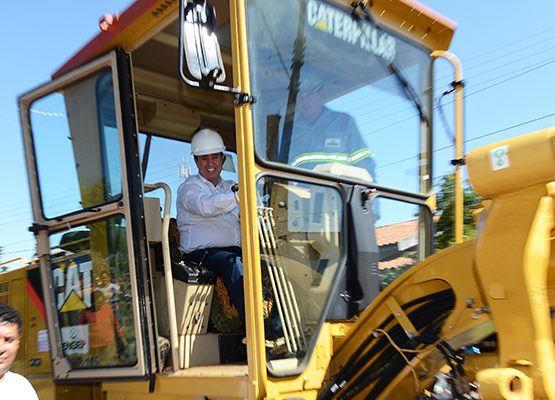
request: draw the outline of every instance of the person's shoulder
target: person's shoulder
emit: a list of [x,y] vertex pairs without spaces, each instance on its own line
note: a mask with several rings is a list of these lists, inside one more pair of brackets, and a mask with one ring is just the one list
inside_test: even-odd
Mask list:
[[227,189],[231,189],[232,186],[236,184],[235,183],[233,180],[223,180],[222,178],[222,182],[221,185],[225,187]]
[[332,110],[329,107],[325,106],[324,107],[325,112],[321,115],[328,118],[339,119],[354,120],[354,119],[349,113],[345,112]]
[[179,192],[187,188],[189,189],[194,186],[202,186],[203,183],[201,178],[200,175],[189,175],[181,185],[179,186],[178,191]]
[[25,395],[21,398],[26,399],[36,399],[36,393],[33,387],[27,378],[20,374],[9,371],[5,375],[4,379],[16,385],[22,389],[22,394],[26,393],[26,389],[32,391],[35,397],[26,397]]
[[201,177],[199,174],[195,174],[193,175],[189,175],[181,185],[181,186],[189,184],[194,184],[202,181]]
[[18,381],[22,382],[26,381],[28,382],[27,378],[22,375],[19,374],[11,371],[8,371],[5,376],[5,380],[6,379],[13,381]]

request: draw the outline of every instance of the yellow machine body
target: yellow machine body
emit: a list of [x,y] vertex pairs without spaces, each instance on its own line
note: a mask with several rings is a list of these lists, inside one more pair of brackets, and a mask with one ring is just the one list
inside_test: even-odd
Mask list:
[[[272,161],[272,129],[281,125],[276,115],[268,114],[262,125],[254,114],[255,102],[244,101],[257,89],[252,70],[258,67],[248,49],[254,40],[247,19],[271,26],[271,15],[257,16],[257,1],[215,0],[219,28],[230,34],[221,56],[228,73],[224,82],[229,92],[187,87],[176,75],[180,1],[139,0],[56,72],[51,82],[19,98],[33,210],[33,227],[37,240],[37,264],[0,274],[0,300],[14,305],[24,317],[24,339],[13,370],[29,377],[42,400],[296,399],[319,400],[434,398],[446,381],[445,399],[457,394],[492,399],[555,399],[553,324],[553,249],[555,176],[554,128],[547,129],[471,151],[464,159],[474,190],[486,200],[478,219],[478,237],[432,255],[434,194],[431,187],[431,124],[421,103],[416,121],[424,144],[412,158],[418,159],[419,179],[417,189],[392,188],[347,167],[332,173],[332,168],[305,172]],[[226,333],[214,333],[206,320],[216,297],[214,283],[173,283],[170,251],[176,228],[170,224],[171,191],[165,181],[148,184],[144,143],[136,144],[138,133],[187,144],[201,126],[216,129],[236,157],[244,270],[246,325],[237,335],[245,339],[226,345]],[[39,126],[30,114],[30,107],[48,97],[62,96],[68,115],[73,149],[78,166],[79,209],[56,213],[44,205],[41,176]],[[92,269],[129,256],[129,265],[117,277],[121,298],[112,301],[113,311],[124,314],[121,324],[133,346],[125,350],[127,357],[106,367],[102,358],[84,357],[70,345],[69,328],[85,326],[77,319],[90,305]],[[447,52],[457,24],[414,0],[375,0],[364,4],[374,28],[370,50],[384,58],[379,37],[385,30],[403,45],[426,55],[430,65],[438,57],[448,58],[456,65],[458,82],[463,78],[456,58]],[[279,345],[266,338],[266,305],[279,300],[265,294],[273,266],[288,270],[279,293],[301,311],[288,328],[296,332],[286,353],[273,351]],[[384,266],[393,251],[412,268],[387,285],[357,299],[363,306],[342,304],[357,293],[342,291],[354,278],[341,268],[357,259],[361,267],[353,272],[364,280],[364,270]],[[414,232],[389,244],[383,237],[389,226],[366,226],[375,201],[409,204]],[[318,2],[307,0],[309,11],[320,10],[318,29],[331,36],[331,20],[339,24],[345,9],[362,20],[366,12],[347,1]],[[95,165],[94,154],[106,139],[115,150],[102,157],[122,160],[120,170]],[[100,102],[106,83],[122,106],[104,107],[115,116],[105,120],[96,107]],[[225,362],[218,358],[218,348],[240,346],[246,358],[239,362]],[[122,187],[100,180],[104,169],[121,174]],[[339,83],[328,91],[330,102],[348,91]],[[387,73],[367,78],[371,84],[398,74],[392,66]],[[458,92],[457,128],[462,134],[462,92]],[[360,232],[373,236],[369,250],[354,251],[366,238]],[[104,129],[120,136],[98,138],[95,130],[104,123]],[[121,197],[97,200],[107,186]],[[165,190],[167,203],[152,198],[150,192]],[[256,146],[265,132],[268,145],[265,155]],[[303,61],[293,58],[290,80]],[[76,333],[77,343],[86,344],[86,333]],[[72,241],[53,242],[67,232]],[[314,218],[315,210],[324,210],[325,218]],[[114,238],[119,239],[117,253],[112,252]],[[167,361],[161,343],[169,343]],[[364,258],[367,252],[381,259]],[[352,90],[361,89],[354,79]],[[419,71],[419,79],[430,79]]]

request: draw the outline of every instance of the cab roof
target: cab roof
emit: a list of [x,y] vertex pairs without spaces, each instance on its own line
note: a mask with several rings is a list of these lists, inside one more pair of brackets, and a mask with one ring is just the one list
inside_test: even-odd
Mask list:
[[[141,132],[189,142],[197,128],[207,127],[219,131],[228,149],[233,150],[235,146],[235,108],[229,94],[217,91],[198,90],[185,84],[178,76],[178,34],[179,0],[138,0],[109,25],[110,15],[100,22],[105,28],[53,74],[53,78],[80,66],[118,46],[131,55],[138,128]],[[413,0],[372,0],[371,11],[376,21],[425,46],[431,51],[448,49],[456,24],[432,10]],[[232,80],[233,74],[229,0],[209,0],[217,12],[217,31],[226,73],[225,86],[234,87]],[[346,8],[351,0],[330,0]]]
[[[118,18],[89,42],[60,68],[52,74],[52,79],[91,60],[115,47],[119,47],[129,51],[143,43],[150,37],[158,34],[171,23],[176,25],[172,32],[177,32],[177,20],[179,5],[179,0],[137,0]],[[397,31],[429,47],[431,51],[448,49],[457,24],[451,20],[419,2],[414,0],[372,0],[370,4],[371,10],[376,20],[391,27]],[[229,11],[226,0],[211,0],[218,12],[218,26],[225,24],[229,22]],[[177,42],[177,37],[172,38],[162,34],[157,40],[168,40]],[[347,1],[339,1],[345,5]]]

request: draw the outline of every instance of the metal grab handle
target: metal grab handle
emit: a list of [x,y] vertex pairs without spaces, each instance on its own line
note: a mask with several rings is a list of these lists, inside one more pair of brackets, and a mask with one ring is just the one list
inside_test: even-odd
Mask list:
[[170,339],[172,358],[172,365],[173,371],[177,371],[179,367],[177,363],[179,359],[178,354],[179,347],[178,336],[174,290],[173,285],[173,277],[171,267],[171,259],[169,245],[169,230],[170,220],[171,198],[171,189],[166,183],[157,183],[155,184],[145,184],[144,188],[150,191],[160,188],[164,190],[165,195],[164,210],[162,229],[162,249],[165,277],[170,335]]
[[278,309],[278,314],[281,320],[286,344],[288,351],[296,352],[300,349],[306,349],[306,340],[302,326],[302,320],[293,286],[285,270],[285,265],[279,252],[276,239],[277,235],[272,209],[267,207],[259,207],[258,222],[259,220],[259,233],[262,246],[262,250],[268,261],[268,271],[270,279],[274,292]]
[[270,255],[270,250],[268,244],[267,235],[263,226],[262,216],[259,213],[258,223],[259,221],[259,234],[263,252],[268,261],[268,272],[271,284],[274,292],[275,302],[282,325],[286,345],[289,352],[292,351],[291,339],[289,336],[289,318],[286,319],[285,313],[282,307],[281,296],[281,292],[278,288],[276,280],[274,276],[274,255]]

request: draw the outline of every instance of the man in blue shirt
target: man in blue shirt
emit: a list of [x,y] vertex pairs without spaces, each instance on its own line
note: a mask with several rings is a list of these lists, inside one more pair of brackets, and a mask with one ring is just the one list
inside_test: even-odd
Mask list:
[[369,172],[372,181],[376,182],[374,156],[362,138],[354,119],[347,113],[333,111],[324,105],[324,83],[314,75],[309,75],[301,80],[296,107],[297,113],[292,127],[286,127],[285,132],[289,129],[291,134],[284,134],[277,161],[286,163],[294,167],[309,169],[323,170],[322,164],[339,163],[363,168]]

